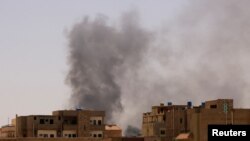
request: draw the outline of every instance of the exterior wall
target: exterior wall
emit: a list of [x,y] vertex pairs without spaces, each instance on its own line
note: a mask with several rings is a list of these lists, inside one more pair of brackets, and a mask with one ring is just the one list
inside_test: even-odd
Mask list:
[[16,123],[17,137],[38,137],[38,130],[53,130],[57,131],[57,132],[56,136],[59,137],[61,136],[61,129],[62,131],[61,123],[56,116],[49,116],[39,115],[33,116],[33,115],[31,116],[25,116],[17,117],[16,119]]
[[15,136],[15,127],[11,125],[5,125],[7,126],[3,126],[0,131],[0,137],[5,138],[14,138]]
[[102,139],[86,138],[16,138],[18,139],[12,138],[14,139],[0,139],[0,141],[112,141],[112,139],[110,138]]
[[[101,137],[105,136],[103,134],[105,129],[104,120],[105,112],[103,111],[80,110],[64,110],[62,111],[55,111],[50,115],[40,115],[22,116],[16,117],[15,121],[16,125],[17,137],[40,137],[41,131],[53,131],[52,137],[91,137],[93,132],[98,131],[102,132]],[[42,134],[42,135],[47,137],[46,133]],[[54,136],[54,132],[55,130],[55,134]]]
[[110,137],[114,138],[115,137],[122,137],[122,132],[121,128],[116,125],[105,125],[104,137],[106,138]]
[[37,131],[38,137],[45,138],[52,138],[57,137],[57,131],[55,130],[39,130]]
[[[191,136],[184,140],[201,141],[207,141],[207,130],[208,124],[250,124],[250,109],[234,109],[233,104],[233,99],[219,99],[217,100],[207,101],[203,104],[199,106],[194,107],[190,106],[176,105],[163,106],[165,105],[155,106],[152,107],[152,112],[146,113],[143,114],[142,132],[144,136],[148,139],[157,138],[162,141],[169,141],[174,139],[178,134],[183,133],[191,133]],[[165,129],[166,131],[165,137],[158,133]],[[161,108],[163,108],[163,113],[161,109]],[[161,113],[163,116],[162,118]]]
[[104,132],[104,136],[105,138],[112,137],[110,138],[117,137],[122,137],[122,130],[105,130]]
[[166,115],[166,140],[168,141],[173,140],[173,138],[177,136],[179,134],[186,131],[186,109],[183,107],[173,107]]
[[[208,101],[206,104],[205,108],[201,108],[192,109],[188,110],[187,114],[188,116],[188,127],[192,134],[193,132],[193,140],[196,141],[207,141],[207,130],[208,124],[250,124],[250,109],[233,109],[233,101],[229,100],[224,100],[221,99],[213,101]],[[224,108],[224,103],[227,103],[228,107],[228,111],[226,112]],[[217,108],[211,108],[211,105],[217,105]]]
[[[92,111],[84,110],[86,111],[79,112],[78,117],[78,122],[79,120],[78,127],[78,136],[81,137],[90,137],[92,136],[92,132],[97,131],[103,131],[105,130],[105,126],[103,121],[104,121],[105,112],[103,111]],[[93,123],[98,123],[98,120],[101,120],[101,123],[99,124],[95,124]],[[96,120],[97,120],[97,122],[93,122]],[[103,134],[102,135],[103,137]]]
[[63,130],[62,135],[64,136],[62,137],[70,138],[78,136],[77,135],[77,131],[75,130]]
[[186,105],[171,105],[165,106],[162,104],[159,106],[153,106],[151,112],[145,113],[143,115],[142,128],[142,132],[144,137],[160,137],[162,141],[163,140],[170,141],[168,140],[173,140],[173,138],[177,136],[180,133],[186,131],[186,126],[187,128],[186,121]]

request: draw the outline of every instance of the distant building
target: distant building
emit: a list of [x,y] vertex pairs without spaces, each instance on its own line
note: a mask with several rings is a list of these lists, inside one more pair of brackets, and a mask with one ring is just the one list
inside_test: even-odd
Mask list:
[[160,137],[168,140],[172,140],[175,137],[180,133],[186,131],[186,127],[185,129],[186,123],[186,105],[172,105],[172,103],[168,103],[168,105],[160,104],[160,106],[153,106],[151,112],[145,113],[143,115],[142,132],[143,136],[148,137]]
[[207,101],[203,103],[199,106],[195,106],[193,107],[191,102],[188,102],[187,105],[173,105],[169,102],[168,105],[160,104],[160,106],[153,106],[151,112],[145,113],[143,115],[142,128],[142,132],[144,137],[157,137],[161,140],[166,141],[172,141],[173,139],[183,141],[207,141],[207,128],[208,124],[250,124],[250,109],[237,109],[233,108],[233,99],[219,99],[217,100]]
[[16,117],[16,136],[19,137],[43,137],[47,138],[60,137],[72,138],[77,137],[88,137],[101,138],[103,137],[103,133],[105,129],[104,119],[105,113],[104,111],[81,110],[63,110],[59,111],[54,111],[52,115],[40,115],[20,116]]
[[104,135],[106,138],[110,137],[114,138],[112,137],[122,137],[122,129],[116,125],[105,125],[105,128]]
[[4,125],[6,126],[2,126],[0,129],[0,137],[3,138],[14,138],[15,136],[15,127],[12,125]]

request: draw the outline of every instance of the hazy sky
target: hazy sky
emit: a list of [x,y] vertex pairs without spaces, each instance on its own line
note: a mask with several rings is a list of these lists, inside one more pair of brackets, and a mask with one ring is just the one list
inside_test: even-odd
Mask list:
[[67,31],[69,31],[74,24],[82,20],[84,16],[94,17],[98,14],[104,14],[110,18],[111,22],[115,23],[121,14],[132,9],[136,9],[140,15],[141,20],[144,26],[150,28],[154,28],[160,26],[178,14],[185,4],[179,0],[123,0],[45,0],[0,0],[0,125],[7,124],[8,118],[13,119],[16,114],[20,115],[39,114],[51,114],[52,111],[67,108],[67,104],[70,93],[70,88],[65,84],[65,80],[68,70],[67,60],[68,50],[67,45],[68,41],[66,35]]

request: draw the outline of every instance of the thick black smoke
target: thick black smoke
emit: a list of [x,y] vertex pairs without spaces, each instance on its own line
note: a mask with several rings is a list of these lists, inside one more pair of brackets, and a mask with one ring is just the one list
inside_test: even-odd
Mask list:
[[75,25],[69,37],[70,41],[70,58],[69,58],[71,69],[67,80],[72,87],[71,101],[75,106],[107,110],[109,117],[113,114],[113,119],[125,129],[128,125],[134,125],[140,128],[142,116],[142,112],[150,111],[151,105],[159,105],[160,102],[172,101],[173,103],[184,104],[188,101],[192,101],[197,105],[202,101],[220,98],[234,98],[236,106],[249,106],[250,76],[250,11],[249,7],[250,1],[224,0],[205,0],[201,1],[187,1],[179,15],[172,19],[165,20],[165,25],[152,33],[147,31],[138,24],[137,17],[132,14],[125,14],[122,19],[120,26],[115,27],[108,24],[105,19],[99,18],[92,20],[87,19],[82,22]]
[[147,46],[149,41],[149,34],[144,31],[138,24],[136,15],[133,12],[124,14],[121,20],[121,25],[118,27],[108,25],[107,20],[104,16],[99,16],[95,19],[91,20],[86,17],[83,21],[75,25],[69,35],[70,43],[70,54],[69,59],[70,67],[70,71],[67,77],[67,82],[72,86],[71,104],[76,107],[87,108],[106,111],[108,121],[113,121],[112,114],[121,112],[123,110],[123,106],[121,103],[121,86],[116,81],[116,77],[123,74],[124,70],[132,70],[140,64],[141,58],[144,50]]

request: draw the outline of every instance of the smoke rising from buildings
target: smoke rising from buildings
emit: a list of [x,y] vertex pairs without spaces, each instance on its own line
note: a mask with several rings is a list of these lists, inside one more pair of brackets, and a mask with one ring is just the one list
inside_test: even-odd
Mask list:
[[127,13],[122,16],[119,26],[110,25],[104,17],[99,17],[93,20],[87,19],[80,23],[76,24],[69,35],[70,45],[70,51],[69,62],[71,67],[67,79],[72,88],[71,102],[75,106],[97,109],[102,109],[108,111],[108,117],[113,117],[112,120],[120,124],[124,130],[127,125],[134,125],[140,127],[141,124],[142,112],[149,111],[152,105],[157,105],[161,102],[173,101],[173,103],[184,104],[190,100],[197,104],[201,101],[220,98],[233,98],[235,102],[236,106],[250,106],[248,102],[250,87],[250,46],[250,28],[249,1],[222,0],[214,1],[205,0],[207,1],[193,1],[184,6],[182,12],[173,19],[169,20],[165,20],[165,26],[150,31],[141,25],[135,13]]
[[108,25],[107,20],[105,16],[99,15],[95,20],[91,20],[86,17],[82,22],[76,24],[69,35],[70,41],[70,56],[69,60],[71,68],[67,79],[72,88],[71,102],[76,107],[81,107],[89,109],[94,109],[105,110],[107,114],[107,120],[112,121],[112,114],[123,112],[123,106],[121,102],[121,88],[122,86],[117,83],[116,78],[120,76],[126,70],[136,68],[140,61],[143,51],[148,44],[149,40],[149,35],[142,29],[140,27],[137,22],[136,16],[132,16],[133,12],[122,15],[120,28]]

